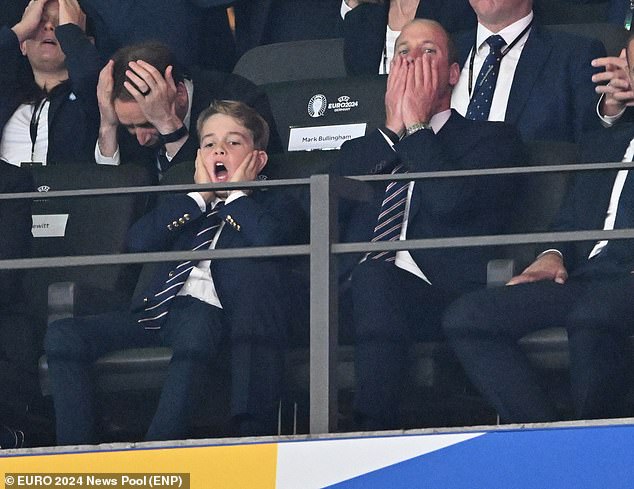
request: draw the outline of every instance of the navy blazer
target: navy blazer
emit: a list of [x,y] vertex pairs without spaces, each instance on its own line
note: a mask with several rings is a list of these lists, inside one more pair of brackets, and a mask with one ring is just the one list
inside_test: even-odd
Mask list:
[[[339,160],[330,171],[336,175],[388,174],[397,162],[404,164],[410,172],[479,169],[521,165],[525,162],[524,147],[515,129],[505,123],[467,120],[452,110],[452,115],[437,135],[428,130],[419,131],[390,147],[378,129],[366,136],[344,143]],[[508,176],[418,180],[410,204],[407,238],[416,239],[499,234],[504,232],[512,212],[515,189],[521,184],[520,178]],[[464,292],[485,285],[487,262],[500,254],[492,247],[475,248],[411,250],[413,258],[432,284],[451,292]],[[359,242],[370,241],[384,195],[386,183],[373,184],[373,200],[369,203],[344,201],[341,210],[341,236],[343,242]],[[345,279],[362,255],[343,255],[340,272]]]
[[[283,245],[296,243],[303,238],[302,229],[303,215],[298,204],[287,194],[278,190],[254,191],[249,197],[241,197],[222,207],[218,214],[225,222],[215,249]],[[186,195],[176,195],[162,198],[154,209],[133,225],[128,234],[127,242],[129,251],[138,252],[190,250],[194,236],[199,230],[202,213],[194,199]],[[241,274],[246,267],[253,266],[254,260],[237,259],[233,260],[211,260],[211,271],[219,298],[225,309],[231,310],[234,303],[238,306],[241,299],[256,300],[248,295],[248,286]],[[179,262],[166,262],[160,264],[150,284],[141,294],[133,299],[131,307],[133,312],[142,310],[162,288]],[[271,277],[271,287],[276,286],[275,278]]]
[[[51,96],[48,119],[48,134],[49,138],[47,158],[47,164],[64,163],[79,163],[94,162],[94,151],[99,129],[99,113],[96,94],[97,81],[101,65],[96,49],[78,26],[71,24],[56,27],[55,34],[65,55],[70,83],[60,90],[54,90]],[[17,36],[8,27],[1,27],[0,32],[0,58],[2,62],[0,73],[0,136],[5,125],[24,100],[24,89],[35,84],[30,66],[20,52]]]
[[[248,80],[238,75],[215,71],[199,70],[194,70],[191,77],[194,89],[189,128],[189,137],[171,161],[171,166],[188,161],[194,161],[199,144],[196,126],[199,115],[205,109],[215,100],[240,100],[253,108],[269,123],[270,135],[268,153],[282,153],[282,144],[275,123],[269,102],[265,92]],[[120,126],[118,130],[118,139],[122,163],[139,162],[149,166],[152,172],[156,172],[156,165],[157,149],[139,146],[136,137],[131,135],[124,126]]]
[[[515,125],[525,141],[536,140],[580,141],[583,131],[600,128],[598,117],[595,112],[597,97],[591,76],[599,70],[591,66],[591,60],[606,55],[605,49],[599,41],[567,33],[554,31],[534,23],[518,63],[513,80],[506,112],[505,121]],[[462,35],[458,40],[461,66],[469,62],[469,55],[474,43],[476,31]]]
[[[606,165],[606,170],[584,171],[576,173],[552,227],[554,231],[566,231],[599,230],[603,228],[611,195],[618,169],[610,170],[610,165]],[[634,123],[625,123],[608,129],[603,128],[587,135],[581,148],[581,160],[588,163],[596,163],[600,162],[611,163],[621,162],[630,142],[634,136]],[[587,262],[588,256],[595,245],[596,241],[558,244],[546,245],[543,249],[554,248],[559,249],[562,253],[568,270],[572,271]],[[634,244],[632,250],[632,264],[634,264]]]
[[[379,4],[361,4],[346,14],[343,24],[344,50],[344,59],[348,75],[356,75],[377,74],[386,39],[386,28],[388,23],[389,1]],[[467,0],[420,0],[414,17],[431,19],[437,21],[450,33],[454,33],[472,29],[478,24],[475,13]]]

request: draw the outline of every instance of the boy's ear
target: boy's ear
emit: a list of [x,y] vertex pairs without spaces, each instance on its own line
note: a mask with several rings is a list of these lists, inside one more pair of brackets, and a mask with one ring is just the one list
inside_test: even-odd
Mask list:
[[259,150],[256,157],[256,162],[257,174],[259,174],[263,169],[266,165],[268,161],[268,156],[267,152],[263,150]]

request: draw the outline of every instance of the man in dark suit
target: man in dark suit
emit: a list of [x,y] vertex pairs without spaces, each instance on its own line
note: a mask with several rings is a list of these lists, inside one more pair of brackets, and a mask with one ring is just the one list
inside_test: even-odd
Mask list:
[[[344,51],[344,60],[348,75],[369,75],[378,73],[385,74],[389,65],[386,29],[389,26],[395,29],[389,21],[391,9],[405,8],[394,0],[385,2],[374,0],[347,0],[346,4],[353,9],[346,13],[343,23]],[[476,17],[467,0],[420,0],[414,13],[414,18],[424,18],[437,21],[450,33],[454,33],[473,29],[476,24]],[[382,56],[387,66],[382,65]]]
[[[547,29],[533,20],[532,0],[503,0],[496,2],[485,0],[469,0],[478,17],[478,31],[460,36],[458,43],[462,72],[452,98],[452,107],[468,118],[504,121],[516,125],[524,141],[535,140],[578,141],[583,131],[599,127],[597,118],[594,112],[596,100],[591,76],[598,71],[591,64],[592,59],[605,55],[605,49],[599,41]],[[500,37],[501,41],[493,47],[488,43]],[[484,94],[485,103],[479,100],[479,95]],[[476,110],[475,105],[487,108]]]
[[[38,388],[37,375],[37,359],[39,352],[35,338],[34,324],[27,316],[21,270],[0,270],[0,388],[3,394],[0,404],[0,448],[20,448],[24,440],[22,432],[15,431],[3,424],[15,426],[20,424]],[[2,200],[0,204],[0,220],[3,224],[3,231],[0,235],[0,260],[23,258],[30,256],[32,238],[31,231],[31,202],[27,200]],[[34,192],[33,180],[28,172],[0,160],[0,193]]]
[[[58,444],[95,443],[93,403],[88,365],[104,353],[118,349],[157,345],[171,346],[173,354],[156,412],[146,436],[148,440],[178,439],[190,435],[189,418],[198,400],[205,394],[201,389],[210,360],[216,357],[221,343],[227,340],[231,348],[232,392],[232,412],[238,425],[236,434],[274,434],[282,377],[282,348],[289,311],[289,300],[283,271],[278,260],[257,259],[185,261],[162,264],[141,296],[133,299],[130,311],[57,321],[48,328],[45,344],[48,358],[56,417]],[[128,246],[131,251],[198,250],[287,244],[298,239],[299,206],[279,193],[233,190],[226,192],[195,192],[165,197],[154,209],[135,224],[129,232]],[[252,181],[267,163],[266,147],[268,136],[266,122],[245,103],[222,100],[206,110],[199,117],[200,146],[194,179],[196,183]]]
[[[452,55],[451,41],[441,26],[433,21],[418,19],[404,26],[396,45],[399,55],[393,62],[387,85],[385,126],[361,138],[345,143],[333,172],[340,175],[386,174],[404,171],[412,172],[493,168],[522,162],[522,144],[514,129],[504,124],[467,120],[449,109],[451,91],[459,76],[459,67]],[[486,282],[486,264],[496,250],[468,248],[458,250],[436,249],[344,256],[340,266],[342,278],[350,278],[356,344],[355,357],[356,392],[355,403],[360,429],[385,429],[398,427],[398,402],[407,349],[414,339],[437,339],[440,335],[440,316],[445,306],[460,293],[483,286]],[[512,179],[491,176],[466,178],[379,183],[373,186],[373,197],[370,203],[346,202],[341,211],[342,240],[350,242],[432,238],[502,233],[509,212],[514,183]]]
[[[585,419],[623,415],[624,381],[627,363],[625,354],[626,338],[634,330],[634,248],[632,240],[610,240],[606,241],[555,244],[543,251],[532,264],[509,282],[508,287],[475,292],[460,299],[450,308],[444,321],[445,331],[471,379],[506,422],[538,422],[558,420],[562,417],[545,393],[538,376],[517,343],[522,336],[537,330],[552,327],[567,327],[571,366],[571,386],[576,418]],[[611,170],[608,164],[605,171],[584,171],[577,175],[562,207],[553,231],[607,230],[634,227],[634,188],[631,171]],[[634,125],[624,123],[610,129],[603,129],[587,136],[582,149],[583,160],[589,162],[632,161]],[[634,54],[630,40],[628,54],[630,67],[634,66]]]
[[17,166],[24,162],[37,162],[47,164],[78,162],[93,162],[94,145],[98,134],[99,120],[96,93],[97,80],[101,65],[97,51],[83,31],[85,18],[76,0],[46,0],[29,3],[21,20],[11,28],[0,27],[0,58],[2,65],[0,72],[0,157]]
[[81,0],[81,4],[92,23],[97,48],[104,59],[109,59],[116,50],[130,44],[151,40],[160,41],[167,45],[178,60],[186,66],[199,66],[204,68],[230,72],[235,62],[235,44],[229,24],[226,8],[230,1],[188,0]]
[[340,0],[236,0],[233,5],[236,21],[236,42],[239,55],[257,46],[272,43],[316,39],[324,39],[340,37],[340,29],[341,19],[339,15]]
[[198,115],[214,100],[241,100],[260,112],[269,125],[271,133],[268,150],[273,153],[281,151],[281,143],[276,131],[269,103],[264,93],[252,83],[237,75],[211,71],[193,71],[189,74],[178,64],[167,47],[159,43],[146,42],[119,49],[101,72],[97,91],[101,116],[100,132],[95,155],[98,163],[116,164],[139,160],[162,172],[174,164],[195,159],[198,142],[195,124]]

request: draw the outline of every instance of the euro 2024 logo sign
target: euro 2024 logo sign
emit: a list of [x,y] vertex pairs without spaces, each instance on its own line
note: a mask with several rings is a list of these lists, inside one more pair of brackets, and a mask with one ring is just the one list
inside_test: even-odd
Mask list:
[[327,107],[327,101],[326,97],[322,94],[316,94],[311,97],[308,103],[308,112],[309,116],[313,118],[317,118],[323,116]]

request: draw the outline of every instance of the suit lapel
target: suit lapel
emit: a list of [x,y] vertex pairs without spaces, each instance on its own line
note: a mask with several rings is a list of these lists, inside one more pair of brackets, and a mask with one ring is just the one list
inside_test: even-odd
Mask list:
[[538,79],[543,76],[543,72],[550,56],[553,48],[552,40],[549,34],[539,26],[535,25],[532,28],[526,43],[523,49],[514,75],[509,97],[505,118],[506,122],[516,125],[524,109],[533,86]]

